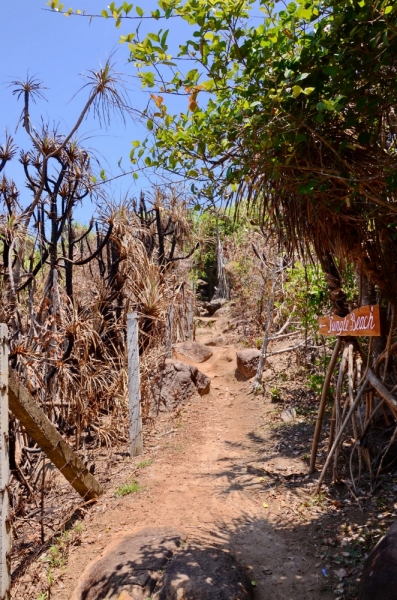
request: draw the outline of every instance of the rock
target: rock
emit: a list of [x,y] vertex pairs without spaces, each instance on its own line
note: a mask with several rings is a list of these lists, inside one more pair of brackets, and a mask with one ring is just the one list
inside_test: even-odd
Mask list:
[[224,299],[218,299],[214,300],[214,299],[209,302],[204,302],[203,304],[203,308],[207,311],[207,315],[209,316],[213,316],[215,312],[222,308],[227,301]]
[[245,573],[237,564],[230,554],[219,549],[198,544],[191,543],[187,545],[182,544],[183,536],[176,531],[166,528],[145,528],[117,540],[106,549],[103,556],[90,564],[84,572],[70,600],[151,600],[249,600],[252,596],[250,582]]
[[171,529],[166,528],[160,529],[146,528],[117,540],[105,549],[103,557],[90,564],[84,572],[78,585],[72,596],[71,600],[118,600],[123,592],[129,595],[132,600],[145,600],[151,596],[160,576],[160,572],[179,548],[181,543],[181,534]]
[[259,362],[259,358],[261,353],[260,350],[254,349],[245,349],[237,352],[237,368],[240,373],[248,379],[252,377],[256,374]]
[[215,311],[212,316],[217,318],[223,316],[227,315],[229,312],[229,307],[226,305],[225,305]]
[[202,396],[208,394],[210,390],[211,380],[210,378],[203,373],[201,371],[197,370],[197,374],[195,379],[195,383],[197,391],[201,397]]
[[252,598],[250,582],[245,574],[236,564],[233,558],[227,553],[219,549],[191,545],[179,551],[175,558],[169,563],[157,587],[159,588],[153,595],[153,600],[248,600]]
[[210,346],[214,347],[218,346],[224,346],[226,345],[228,340],[227,340],[226,336],[222,335],[217,335],[212,338],[205,343],[206,346]]
[[395,600],[397,596],[397,521],[389,529],[386,534],[376,545],[370,553],[364,564],[360,585],[359,600]]
[[185,362],[166,359],[164,368],[159,396],[159,409],[172,410],[185,403],[197,394],[201,396],[208,393],[210,389],[211,379],[201,372],[195,366],[186,364]]
[[183,355],[196,362],[200,363],[205,361],[212,357],[213,353],[208,347],[198,342],[192,341],[186,341],[177,346],[177,352]]

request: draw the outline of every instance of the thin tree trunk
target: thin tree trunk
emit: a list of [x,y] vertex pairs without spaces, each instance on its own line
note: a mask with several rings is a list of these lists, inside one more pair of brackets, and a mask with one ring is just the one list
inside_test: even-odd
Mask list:
[[265,333],[262,345],[261,354],[259,360],[257,371],[252,388],[254,392],[260,384],[262,378],[264,366],[266,359],[269,337],[270,330],[272,322],[272,315],[274,303],[274,297],[276,281],[277,263],[278,254],[276,249],[274,256],[273,263],[272,279],[271,282],[271,289],[268,301]]
[[328,393],[332,376],[340,350],[343,341],[338,336],[331,358],[323,385],[319,408],[313,440],[310,462],[309,473],[313,473],[315,470],[315,464],[317,455],[318,445],[320,437],[325,410]]

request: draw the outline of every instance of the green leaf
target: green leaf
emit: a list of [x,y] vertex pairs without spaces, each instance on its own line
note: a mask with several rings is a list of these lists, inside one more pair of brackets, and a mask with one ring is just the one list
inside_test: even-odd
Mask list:
[[292,93],[294,98],[297,98],[303,91],[301,87],[297,85],[296,85],[292,87]]
[[102,10],[101,13],[101,15],[105,18],[109,18],[109,15],[107,11],[106,10]]
[[149,119],[147,122],[147,127],[151,132],[153,129],[153,121]]
[[306,9],[302,7],[301,8],[300,7],[296,13],[296,14],[298,17],[303,19],[307,21],[310,21],[313,15],[313,9]]
[[136,6],[135,9],[137,13],[140,17],[143,17],[144,13],[144,11],[138,6]]
[[338,73],[339,70],[337,66],[333,65],[331,65],[324,67],[323,70],[324,73],[329,75],[334,76]]
[[106,173],[104,169],[101,169],[100,174],[101,179],[104,181],[106,180]]
[[298,82],[303,80],[307,78],[310,74],[308,73],[301,73],[303,74],[299,74],[295,79],[295,82]]
[[166,30],[163,34],[161,38],[160,45],[161,43],[162,48],[165,48],[167,39],[169,32],[169,30]]
[[186,80],[192,80],[196,81],[198,78],[199,74],[198,69],[193,69],[189,71],[186,76]]

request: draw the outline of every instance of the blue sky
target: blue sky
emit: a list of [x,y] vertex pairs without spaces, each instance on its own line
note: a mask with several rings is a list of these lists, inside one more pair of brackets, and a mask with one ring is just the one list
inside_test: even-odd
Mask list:
[[[135,30],[137,21],[123,21],[119,29],[114,28],[114,19],[69,17],[46,10],[46,0],[30,0],[17,5],[17,9],[3,10],[0,23],[0,143],[4,140],[5,128],[13,135],[18,146],[26,151],[30,149],[28,137],[20,125],[15,133],[22,107],[8,86],[14,79],[24,79],[27,74],[36,76],[48,89],[44,91],[47,100],[31,106],[31,121],[39,126],[41,115],[46,122],[58,124],[60,133],[67,133],[74,124],[88,97],[87,89],[75,95],[84,84],[82,76],[87,70],[96,69],[112,55],[118,71],[124,73],[132,106],[142,110],[146,106],[150,92],[141,90],[139,81],[135,78],[134,66],[128,63],[128,47],[118,43],[119,36]],[[132,141],[146,137],[146,131],[142,124],[127,117],[126,124],[119,118],[113,119],[109,127],[101,129],[100,124],[90,116],[80,128],[79,137],[94,153],[109,177],[122,173],[118,165],[120,158],[125,171],[130,169],[129,155]],[[153,182],[157,182],[156,175],[147,173],[134,180],[131,175],[120,178],[108,187],[109,196],[117,200],[125,195],[138,196],[141,189],[150,191]],[[141,35],[146,31],[156,31],[161,27],[170,29],[168,40],[171,52],[177,50],[177,45],[192,36],[192,29],[184,22],[178,19],[164,21],[144,20],[141,29]],[[23,170],[16,157],[6,168],[6,175],[15,180],[21,192],[21,204],[28,204],[29,192],[24,186]],[[75,0],[69,0],[64,8],[84,9],[89,13],[98,13],[106,7],[106,0]],[[85,200],[83,206],[76,212],[76,218],[82,222],[89,222],[94,209],[89,200]],[[177,112],[186,110],[186,98],[176,98],[172,96],[167,98],[167,107]],[[148,12],[157,7],[157,0],[142,0],[137,4]]]
[[[135,68],[127,63],[128,51],[127,46],[118,44],[119,35],[135,30],[136,22],[124,21],[119,29],[115,28],[114,21],[98,18],[91,21],[87,18],[59,15],[43,10],[46,6],[45,0],[31,0],[18,5],[18,9],[3,10],[0,22],[0,138],[3,142],[6,127],[14,137],[19,147],[26,150],[30,148],[27,136],[21,126],[15,131],[22,109],[21,101],[17,101],[8,85],[12,80],[25,78],[28,72],[41,80],[48,89],[44,91],[47,100],[31,106],[31,116],[33,124],[39,124],[41,115],[47,121],[58,123],[61,131],[66,133],[73,125],[87,98],[87,89],[74,96],[84,83],[81,74],[104,63],[113,52],[118,71],[125,73],[132,106],[142,108],[147,104],[148,92],[141,91],[139,82],[133,78]],[[117,175],[121,172],[117,165],[121,157],[125,170],[130,169],[129,156],[132,141],[145,137],[144,127],[128,118],[125,125],[120,118],[114,119],[107,129],[101,129],[98,122],[90,116],[83,124],[80,131],[80,138],[84,138],[86,146],[92,148],[108,175]],[[137,195],[141,189],[149,189],[152,183],[144,176],[135,181],[129,175],[118,180],[109,188],[109,192],[116,200],[125,194]],[[22,168],[16,157],[6,170],[6,175],[14,179],[20,188],[22,203],[27,203],[30,192],[25,189]],[[97,13],[106,6],[106,1],[90,0],[72,0],[70,6]],[[76,216],[79,220],[88,222],[94,209],[87,200]],[[146,0],[138,4],[147,11],[157,6],[156,0]],[[177,27],[179,41],[189,27],[179,21]],[[154,32],[160,26],[158,22],[148,21],[143,25]],[[174,25],[171,19],[166,26]]]

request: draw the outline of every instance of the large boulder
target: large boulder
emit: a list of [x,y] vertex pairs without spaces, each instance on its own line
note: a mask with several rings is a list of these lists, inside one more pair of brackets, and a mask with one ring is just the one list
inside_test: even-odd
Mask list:
[[177,352],[196,362],[201,363],[207,360],[212,357],[213,353],[208,347],[198,342],[192,341],[185,341],[177,346]]
[[210,389],[211,379],[192,365],[189,365],[183,362],[167,359],[165,362],[165,367],[162,376],[160,391],[159,396],[160,404],[159,409],[172,410],[185,403],[193,397],[198,395],[202,396],[208,393]]
[[372,550],[365,562],[360,584],[359,600],[397,600],[397,523],[396,521]]
[[83,574],[71,600],[146,600],[150,598],[154,600],[249,600],[252,596],[250,582],[245,573],[228,553],[212,546],[190,543],[186,545],[182,535],[168,528],[146,528],[117,540],[106,549],[104,555],[89,565]]
[[256,374],[259,362],[259,359],[261,354],[260,350],[254,349],[245,349],[237,352],[237,369],[242,375],[248,379],[252,377]]
[[121,593],[129,594],[132,600],[146,600],[151,597],[154,589],[160,577],[161,572],[181,545],[181,534],[171,529],[145,528],[135,533],[125,536],[117,540],[106,549],[103,556],[90,564],[84,572],[70,600],[119,600]]

